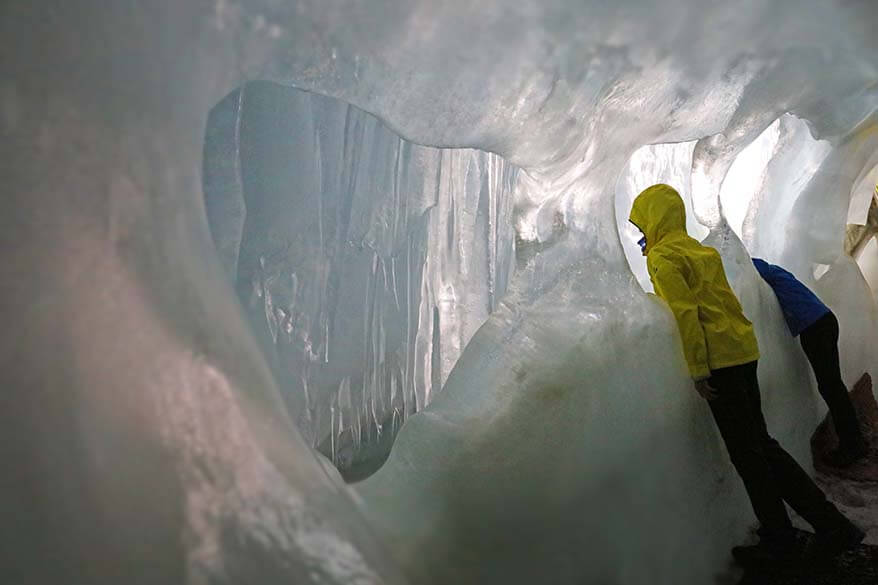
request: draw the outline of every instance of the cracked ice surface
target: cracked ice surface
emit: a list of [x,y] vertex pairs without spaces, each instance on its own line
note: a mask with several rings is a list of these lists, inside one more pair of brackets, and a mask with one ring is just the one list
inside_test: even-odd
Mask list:
[[[7,205],[2,221],[3,387],[9,394],[0,443],[17,480],[0,484],[9,582],[173,583],[692,583],[707,583],[749,521],[748,505],[706,411],[688,382],[670,313],[637,285],[620,239],[617,205],[653,174],[688,182],[692,216],[711,230],[706,241],[718,247],[761,343],[760,377],[769,426],[800,460],[807,461],[807,438],[821,413],[801,351],[786,331],[773,297],[749,265],[746,248],[785,264],[819,291],[841,318],[846,380],[874,367],[875,301],[856,263],[842,254],[847,218],[863,214],[859,187],[876,164],[876,5],[868,0],[634,1],[402,2],[235,0],[153,3],[44,0],[0,6],[0,153]],[[242,84],[261,78],[335,97],[373,114],[411,144],[488,150],[520,168],[511,223],[520,239],[506,294],[463,351],[431,404],[403,426],[386,466],[351,491],[316,456],[286,413],[270,366],[244,319],[209,237],[200,179],[207,112]],[[739,236],[724,221],[723,179],[740,153],[778,119],[770,156],[754,157],[759,186],[752,189]],[[219,246],[225,267],[234,254]]]

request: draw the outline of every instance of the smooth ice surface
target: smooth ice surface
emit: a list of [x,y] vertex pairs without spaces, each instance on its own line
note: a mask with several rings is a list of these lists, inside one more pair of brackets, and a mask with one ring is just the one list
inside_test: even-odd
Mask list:
[[505,292],[513,259],[512,192],[517,182],[517,169],[496,155],[473,150],[424,148],[401,139],[372,116],[334,99],[268,83],[250,83],[221,102],[209,118],[206,146],[205,195],[211,231],[300,431],[346,472],[358,460],[379,454],[359,453],[362,445],[379,445],[383,456],[406,417],[424,408],[441,386],[468,341]]
[[[843,255],[846,224],[862,210],[861,186],[878,163],[876,4],[869,0],[749,0],[714,4],[693,0],[546,1],[242,0],[119,2],[38,0],[0,3],[0,173],[5,178],[0,253],[3,414],[0,458],[10,470],[0,488],[2,582],[175,583],[257,583],[702,584],[710,582],[753,519],[708,413],[688,381],[673,322],[664,303],[643,293],[620,238],[622,202],[654,175],[670,177],[691,195],[691,215],[706,226],[759,337],[764,408],[772,431],[807,466],[807,437],[822,411],[800,349],[786,330],[771,292],[756,278],[747,250],[783,264],[814,287],[840,316],[845,378],[875,371],[875,304],[858,264]],[[497,197],[497,210],[514,204],[515,264],[504,296],[453,365],[434,402],[406,422],[383,469],[353,489],[346,487],[286,413],[276,367],[248,323],[229,278],[273,248],[272,233],[247,232],[246,170],[228,141],[211,150],[211,131],[241,133],[234,89],[264,79],[339,99],[375,116],[410,144],[489,151],[521,169],[513,198]],[[314,144],[314,128],[339,121],[312,108],[311,115],[276,118],[311,144],[313,158],[285,159],[304,173],[284,180],[267,168],[262,178],[302,197],[302,212],[313,216],[317,191],[341,199],[357,189],[319,190],[313,165],[337,161],[331,180],[353,170],[328,143]],[[720,198],[725,178],[743,150],[776,122],[772,153],[746,163],[762,184],[751,191],[739,238],[740,209]],[[352,132],[351,150],[377,156],[361,169],[364,186],[393,186],[382,153],[404,145],[374,122],[374,136]],[[337,304],[354,316],[368,302],[361,283],[385,283],[365,250],[359,278],[337,257],[355,301]],[[483,178],[491,155],[441,152],[431,156],[470,161],[449,167],[448,182],[465,185],[467,167]],[[210,224],[229,228],[214,247],[208,229],[203,184],[228,198],[210,212]],[[363,236],[388,192],[359,197]],[[452,278],[456,297],[483,298],[483,277],[468,283]],[[315,260],[332,245],[307,232],[300,242]],[[229,157],[217,176],[202,172],[206,154]],[[292,210],[284,209],[275,227],[289,238]],[[397,243],[382,226],[371,242]],[[235,242],[249,238],[258,243],[254,256]],[[312,327],[289,331],[319,341]],[[449,228],[450,209],[435,224]],[[354,333],[357,348],[373,343]],[[211,109],[222,118],[208,126]]]
[[873,238],[865,247],[862,253],[859,263],[861,270],[866,281],[874,295],[878,288],[878,239]]

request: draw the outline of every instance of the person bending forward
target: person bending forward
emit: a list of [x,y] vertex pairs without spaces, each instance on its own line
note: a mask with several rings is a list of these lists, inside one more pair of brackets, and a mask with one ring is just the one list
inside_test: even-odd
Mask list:
[[831,555],[859,543],[865,534],[843,516],[801,467],[768,432],[762,411],[757,375],[758,346],[751,322],[744,315],[741,305],[728,283],[719,253],[690,237],[686,231],[685,207],[677,191],[668,185],[657,184],[641,192],[633,203],[629,219],[645,237],[640,242],[656,294],[667,302],[677,322],[689,371],[698,392],[707,400],[732,462],[743,482],[759,524],[759,544],[734,547],[731,552],[741,565],[797,559],[804,551],[798,543],[785,506],[784,500],[815,529],[816,536],[809,545],[809,553]]

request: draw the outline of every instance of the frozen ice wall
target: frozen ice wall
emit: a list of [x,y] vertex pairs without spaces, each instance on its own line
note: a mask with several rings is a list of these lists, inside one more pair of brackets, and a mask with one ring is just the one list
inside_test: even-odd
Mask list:
[[[640,287],[625,252],[624,202],[654,175],[681,182],[710,244],[717,246],[759,336],[765,410],[773,431],[803,461],[820,408],[796,343],[787,335],[773,298],[749,266],[748,249],[785,264],[820,291],[841,315],[846,377],[871,368],[874,303],[857,264],[843,255],[846,224],[869,208],[860,186],[875,166],[876,4],[868,0],[751,0],[711,4],[694,0],[320,1],[41,1],[0,3],[0,167],[5,183],[0,252],[3,414],[0,448],[11,479],[0,483],[3,582],[174,583],[532,583],[709,583],[753,518],[704,405],[690,387],[670,313]],[[380,374],[395,354],[429,356],[432,403],[406,421],[383,468],[351,490],[299,431],[327,430],[309,411],[300,377],[306,340],[317,357],[347,342],[365,352],[354,371]],[[439,267],[433,260],[455,258],[447,242],[486,242],[487,219],[509,217],[518,241],[505,296],[488,305],[487,274],[503,275],[481,262],[504,253],[479,248],[473,281],[463,280],[464,257]],[[746,212],[725,215],[724,180],[745,148],[775,123],[749,185]],[[419,282],[431,348],[417,349],[389,335],[414,321],[392,316],[398,293]],[[329,359],[325,378],[332,434],[332,396],[351,394],[349,429],[362,420],[362,389]],[[499,157],[520,169],[512,203],[505,188],[493,199],[466,181],[506,175]],[[248,114],[247,84],[259,79],[344,101],[267,90]],[[441,284],[451,283],[471,322],[445,320]],[[420,240],[424,264],[405,279],[393,259]],[[398,204],[435,204],[421,229]],[[221,227],[212,243],[202,186],[206,134],[210,225]],[[408,240],[392,238],[391,222],[408,225]],[[469,148],[494,153],[430,151],[426,147]],[[377,381],[366,398],[393,395]],[[464,348],[463,341],[491,307],[493,311]],[[497,207],[479,220],[477,200]],[[345,289],[322,284],[333,271]],[[261,153],[253,131],[270,139]]]
[[513,258],[512,201],[518,170],[497,156],[474,150],[426,148],[400,139],[373,116],[333,99],[269,83],[250,83],[221,102],[209,117],[205,169],[205,198],[214,239],[279,382],[290,411],[305,437],[326,453],[341,470],[353,478],[380,463],[406,417],[424,408],[441,386],[468,341],[505,292]]
[[[811,286],[838,315],[843,333],[840,345],[843,375],[850,386],[866,370],[874,375],[876,365],[873,349],[878,341],[878,316],[874,302],[874,293],[854,259],[845,252],[845,231],[849,224],[866,224],[875,184],[863,191],[863,184],[878,161],[878,124],[874,113],[859,124],[846,136],[836,141],[814,140],[804,121],[786,115],[779,120],[776,132],[768,129],[777,137],[762,144],[762,136],[753,146],[765,146],[770,155],[755,183],[755,195],[746,206],[747,212],[742,229],[744,241],[751,254],[788,267],[804,282]],[[873,261],[867,249],[855,254],[866,267]]]

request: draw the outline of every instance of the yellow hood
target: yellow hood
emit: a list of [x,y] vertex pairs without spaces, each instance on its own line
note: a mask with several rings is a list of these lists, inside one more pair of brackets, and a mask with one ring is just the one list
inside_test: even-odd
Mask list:
[[686,232],[686,217],[684,203],[678,192],[671,186],[664,184],[656,184],[642,191],[633,202],[629,220],[642,231],[646,238],[646,253],[669,233],[680,231]]

